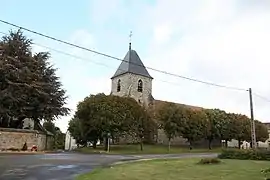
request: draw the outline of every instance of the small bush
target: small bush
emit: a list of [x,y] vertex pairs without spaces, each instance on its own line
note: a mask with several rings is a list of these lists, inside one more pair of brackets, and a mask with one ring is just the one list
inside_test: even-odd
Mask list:
[[19,149],[15,148],[9,148],[6,150],[11,151],[19,151]]
[[28,150],[27,143],[25,142],[22,148],[22,151],[27,151]]
[[221,159],[232,159],[249,160],[265,160],[270,161],[270,151],[266,150],[238,150],[234,149],[236,150],[223,150],[219,156],[217,156]]
[[201,159],[198,163],[199,164],[217,164],[221,163],[220,159],[216,158],[203,158],[205,159]]
[[266,168],[266,169],[261,170],[261,173],[263,173],[265,177],[266,180],[270,180],[270,168]]

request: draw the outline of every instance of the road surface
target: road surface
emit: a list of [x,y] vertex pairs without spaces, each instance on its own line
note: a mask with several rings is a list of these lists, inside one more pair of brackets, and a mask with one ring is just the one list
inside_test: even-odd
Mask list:
[[108,166],[113,163],[118,162],[125,161],[142,159],[159,158],[174,158],[195,157],[216,156],[216,154],[203,153],[201,154],[190,154],[168,155],[106,155],[96,154],[88,155],[90,154],[67,153],[57,153],[53,154],[48,154],[26,155],[8,155],[0,154],[0,179],[3,180],[74,180],[77,175],[83,173],[89,172],[95,168],[104,166]]

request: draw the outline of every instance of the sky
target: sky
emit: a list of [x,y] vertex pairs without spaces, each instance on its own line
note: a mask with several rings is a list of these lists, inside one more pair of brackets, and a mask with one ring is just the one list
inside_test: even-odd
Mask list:
[[[137,51],[145,66],[209,82],[246,89],[252,88],[253,92],[263,97],[253,95],[254,109],[255,118],[264,122],[270,122],[270,78],[269,74],[270,58],[270,1],[266,0],[188,0],[104,0],[56,1],[50,0],[39,2],[32,0],[19,1],[15,0],[1,1],[0,19],[28,28],[47,35],[123,59],[128,50],[129,36],[130,31],[133,31],[132,42],[132,49]],[[33,52],[48,51],[52,54],[50,61],[58,69],[57,74],[60,78],[69,97],[67,105],[72,111],[70,115],[56,120],[56,124],[65,132],[69,121],[76,110],[77,103],[89,95],[103,92],[109,95],[111,86],[111,77],[121,62],[73,47],[59,43],[25,31],[25,35],[34,41]],[[209,108],[219,108],[230,112],[241,113],[250,116],[249,97],[248,92],[221,88],[198,83],[148,70],[153,79],[153,95],[155,99],[163,100]],[[0,22],[0,32],[6,32],[17,29]],[[54,50],[62,51],[82,58],[80,59],[65,55]]]

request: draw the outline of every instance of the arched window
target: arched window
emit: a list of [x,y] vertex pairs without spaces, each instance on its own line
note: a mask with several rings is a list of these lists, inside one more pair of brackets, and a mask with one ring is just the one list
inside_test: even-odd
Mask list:
[[138,92],[142,92],[143,90],[143,83],[141,79],[138,81]]
[[121,88],[121,80],[119,79],[117,83],[117,92],[120,92]]

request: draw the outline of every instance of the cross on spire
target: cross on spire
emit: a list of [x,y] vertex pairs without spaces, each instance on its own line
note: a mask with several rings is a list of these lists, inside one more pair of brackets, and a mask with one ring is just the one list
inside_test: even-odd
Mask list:
[[129,50],[131,50],[131,43],[132,31],[130,31],[129,38]]

